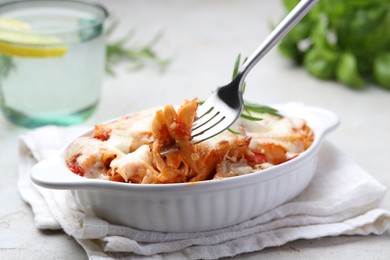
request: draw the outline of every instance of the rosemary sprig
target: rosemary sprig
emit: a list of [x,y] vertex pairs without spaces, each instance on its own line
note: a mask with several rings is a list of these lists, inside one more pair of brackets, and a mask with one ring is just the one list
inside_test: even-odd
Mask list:
[[[271,107],[263,105],[259,105],[257,104],[244,101],[244,106],[243,111],[246,113],[242,113],[240,116],[245,119],[253,121],[258,121],[262,120],[262,118],[251,115],[251,113],[263,114],[265,113],[281,117],[277,110]],[[232,75],[232,79],[233,79],[237,76],[239,69],[239,67],[246,61],[246,57],[241,64],[241,55],[239,54],[236,59],[234,66]],[[244,81],[243,90],[244,94],[245,90],[246,85]]]
[[257,117],[256,117],[246,114],[241,114],[240,116],[245,119],[253,121],[260,121],[264,119]]
[[[108,43],[106,47],[106,64],[105,68],[108,75],[114,76],[115,74],[114,67],[119,64],[123,62],[128,62],[132,64],[131,70],[138,70],[143,68],[149,65],[154,65],[162,71],[170,64],[171,60],[162,58],[155,52],[154,48],[161,38],[163,34],[159,33],[143,46],[139,47],[129,47],[128,44],[135,34],[134,31],[130,31],[127,35],[117,40]],[[108,29],[106,32],[106,36],[110,36],[117,26],[119,24],[115,21]]]
[[259,113],[265,113],[280,117],[283,115],[279,114],[278,110],[275,109],[271,107],[263,105],[259,105],[254,103],[252,103],[245,101],[244,108],[244,110],[248,112],[248,113],[252,112]]
[[[234,66],[232,74],[232,81],[237,75],[240,67],[247,59],[246,57],[241,63],[241,54],[238,54],[238,55],[234,64]],[[243,86],[243,94],[245,91],[246,83],[244,81]]]
[[227,130],[232,133],[237,135],[241,135],[242,133],[235,131],[230,128],[227,129]]

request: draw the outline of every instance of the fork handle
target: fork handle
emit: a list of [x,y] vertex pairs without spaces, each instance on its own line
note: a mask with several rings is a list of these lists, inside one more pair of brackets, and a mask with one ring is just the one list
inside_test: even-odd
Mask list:
[[[236,78],[240,78],[240,83],[243,83],[246,76],[249,72],[257,63],[261,59],[291,30],[311,9],[319,0],[301,0],[295,7],[282,21],[263,42],[248,59],[244,63],[240,68]],[[240,91],[242,94],[242,85],[244,84],[239,84],[241,88]]]

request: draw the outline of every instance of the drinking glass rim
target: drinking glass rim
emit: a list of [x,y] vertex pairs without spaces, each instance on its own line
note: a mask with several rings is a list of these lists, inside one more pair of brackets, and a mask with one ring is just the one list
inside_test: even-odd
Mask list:
[[62,35],[90,30],[95,27],[101,26],[108,17],[109,13],[106,8],[102,5],[98,3],[75,0],[63,0],[59,1],[53,0],[19,0],[17,1],[11,1],[5,2],[0,4],[0,18],[14,18],[11,16],[2,16],[2,12],[1,9],[6,8],[11,8],[8,10],[17,10],[18,6],[22,7],[26,4],[44,3],[44,2],[57,4],[61,5],[72,4],[77,4],[93,8],[100,11],[102,15],[96,15],[96,19],[91,20],[91,23],[80,25],[76,27],[64,28],[56,32],[54,31],[43,31],[35,30],[25,31],[14,29],[7,28],[0,25],[0,31],[8,33],[23,35],[37,35],[35,36],[44,35],[60,36]]

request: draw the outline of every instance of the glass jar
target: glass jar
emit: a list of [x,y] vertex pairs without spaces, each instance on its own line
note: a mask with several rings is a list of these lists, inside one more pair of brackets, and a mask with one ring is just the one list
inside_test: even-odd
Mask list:
[[92,114],[98,103],[100,96],[105,63],[105,44],[103,31],[104,23],[109,13],[103,6],[93,3],[69,0],[62,1],[48,0],[41,0],[25,1],[27,0],[0,4],[0,106],[3,113],[10,121],[22,126],[31,128],[50,124],[61,125],[71,125],[81,123]]

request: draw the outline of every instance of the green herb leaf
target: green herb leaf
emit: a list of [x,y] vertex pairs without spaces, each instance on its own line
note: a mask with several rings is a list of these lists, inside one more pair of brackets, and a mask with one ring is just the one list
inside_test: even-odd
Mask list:
[[240,68],[241,64],[241,54],[238,54],[238,55],[235,61],[233,70],[232,75],[232,80],[237,76],[239,68]]
[[339,63],[336,69],[336,77],[339,81],[344,83],[352,88],[357,89],[364,87],[365,83],[364,79],[361,76],[358,70],[356,58],[353,54],[349,53],[344,53],[340,58],[340,59]]
[[241,135],[242,135],[242,133],[235,131],[230,128],[227,129],[227,130],[232,133],[234,134]]
[[390,52],[388,52],[380,55],[375,59],[374,64],[374,78],[377,83],[386,88],[390,90]]
[[304,52],[301,51],[298,47],[297,41],[295,41],[288,35],[287,34],[283,41],[282,40],[278,46],[278,48],[282,55],[293,60],[294,60],[295,63],[300,65],[303,62]]
[[[275,116],[282,117],[277,110],[271,107],[248,102],[244,100],[244,106],[243,110],[248,114],[241,113],[240,117],[247,120],[254,121],[259,121],[263,120],[262,118],[251,115],[251,113],[262,114],[267,113]],[[235,61],[232,76],[233,80],[235,78],[241,65],[241,55],[238,55]],[[242,133],[235,131],[230,128],[226,129],[232,133],[240,135],[242,135]],[[198,103],[203,104],[204,102],[205,101],[201,101]],[[245,62],[246,58],[244,61]]]
[[[379,65],[378,59],[390,51],[390,2],[386,0],[350,0],[346,1],[340,0],[325,0],[320,2],[280,41],[279,50],[285,56],[294,60],[297,64],[302,65],[312,75],[320,79],[337,80],[345,85],[355,88],[362,88],[366,80],[372,80],[379,85],[388,89],[387,80],[378,79],[378,66],[385,70],[386,68]],[[300,0],[281,0],[285,7],[286,11],[291,11]]]
[[[149,65],[157,66],[158,69],[162,71],[171,63],[171,59],[165,59],[160,57],[154,49],[155,45],[159,42],[162,36],[161,33],[156,35],[147,43],[143,46],[139,47],[128,47],[130,41],[135,35],[134,31],[129,31],[127,35],[117,40],[109,42],[106,47],[106,65],[105,67],[107,74],[114,76],[115,74],[115,67],[121,63],[128,63],[132,65],[131,70],[138,70],[143,68]],[[109,28],[106,33],[108,36],[113,33],[113,32],[118,24],[117,22],[112,24]]]
[[325,47],[317,46],[307,52],[304,58],[304,66],[308,72],[312,75],[321,79],[333,79],[335,76],[335,69],[337,64],[338,58],[337,53],[331,51],[324,48]]
[[247,111],[251,111],[257,113],[265,113],[280,117],[283,115],[279,114],[278,110],[268,106],[255,104],[256,103],[250,103],[246,101],[245,100],[244,109]]
[[[256,114],[263,113],[261,114],[266,113],[281,117],[277,110],[268,106],[260,105],[244,101],[244,106],[243,110],[248,114],[241,114],[240,116],[245,119],[253,121],[258,121],[262,120],[262,118],[256,117],[251,115],[251,113],[258,113]],[[234,65],[233,71],[232,74],[232,79],[234,79],[237,75],[240,67],[247,59],[246,57],[242,63],[241,62],[241,55],[239,54],[236,59]],[[245,89],[245,82],[244,85],[243,92]]]
[[[235,62],[232,74],[232,81],[237,75],[241,65],[248,59],[246,58],[244,59],[242,63],[241,62],[241,54],[238,54],[238,55]],[[245,92],[246,84],[244,81],[243,85],[242,90],[243,88],[243,93]]]
[[264,119],[261,118],[252,116],[245,114],[241,114],[240,116],[245,119],[252,121],[260,121]]

